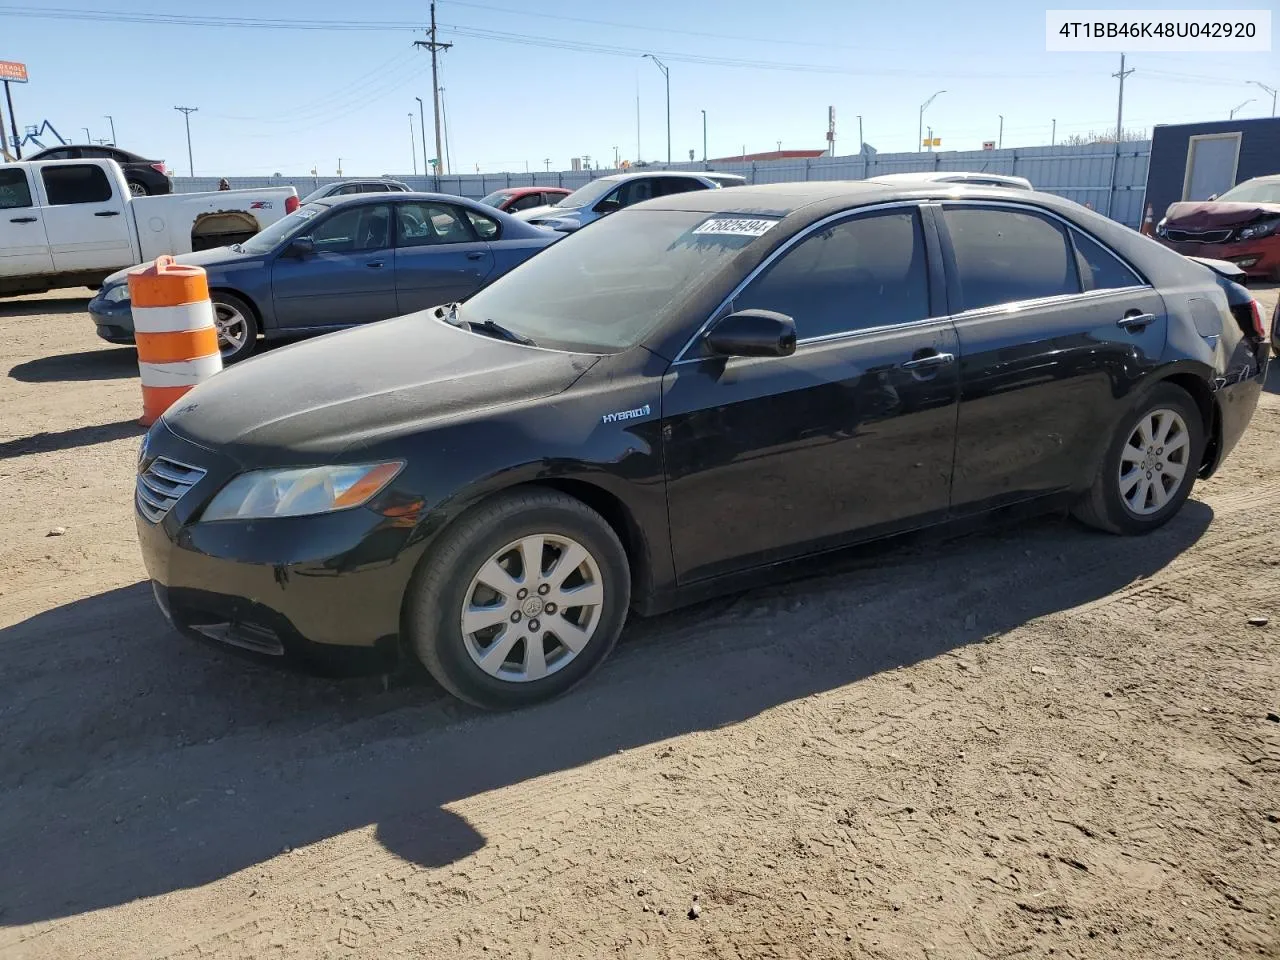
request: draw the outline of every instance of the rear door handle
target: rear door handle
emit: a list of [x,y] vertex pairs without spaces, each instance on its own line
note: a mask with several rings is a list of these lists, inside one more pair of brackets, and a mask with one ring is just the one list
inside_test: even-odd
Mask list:
[[487,253],[482,251],[473,251],[466,254],[468,260],[476,261],[484,259],[487,255]]
[[954,361],[954,355],[949,353],[935,353],[926,356],[913,359],[899,364],[900,369],[911,370],[917,370],[933,368],[949,364]]
[[119,211],[99,211],[94,214],[94,216],[99,217],[113,217],[119,215]]
[[367,267],[375,269],[381,269],[384,265],[384,261],[379,260],[377,261],[371,261],[366,264]]
[[11,218],[9,222],[16,223],[30,223],[37,222],[37,218],[33,216],[29,217],[21,217]]
[[1127,314],[1116,322],[1118,326],[1127,330],[1136,331],[1140,331],[1155,322],[1158,318],[1154,314],[1148,313],[1139,313],[1135,311]]

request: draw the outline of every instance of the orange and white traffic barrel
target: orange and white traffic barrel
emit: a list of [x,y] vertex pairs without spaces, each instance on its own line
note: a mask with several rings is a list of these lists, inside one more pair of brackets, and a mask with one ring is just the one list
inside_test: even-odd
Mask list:
[[202,267],[177,264],[172,256],[160,256],[151,266],[131,271],[128,281],[143,397],[142,425],[151,425],[174,403],[193,387],[221,371],[222,365],[205,271]]
[[1151,204],[1147,204],[1140,232],[1142,235],[1150,237],[1154,235],[1154,226],[1153,207]]

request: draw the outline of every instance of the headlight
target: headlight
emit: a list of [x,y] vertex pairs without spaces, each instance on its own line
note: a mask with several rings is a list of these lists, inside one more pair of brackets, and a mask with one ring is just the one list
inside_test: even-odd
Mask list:
[[1275,232],[1280,225],[1280,220],[1275,220],[1265,223],[1252,225],[1244,227],[1240,232],[1239,239],[1244,240],[1248,240],[1269,235]]
[[102,299],[108,303],[118,303],[129,299],[129,290],[127,282],[108,288],[102,295]]
[[296,469],[254,471],[238,475],[220,490],[203,514],[201,521],[300,516],[327,513],[361,506],[384,488],[404,468],[403,460],[387,463],[326,466]]

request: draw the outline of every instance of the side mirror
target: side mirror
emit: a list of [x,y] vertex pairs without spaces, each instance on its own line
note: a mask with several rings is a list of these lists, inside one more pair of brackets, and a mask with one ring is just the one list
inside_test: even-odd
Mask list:
[[596,213],[605,214],[615,212],[622,208],[621,200],[611,197],[600,201],[593,209]]
[[794,322],[790,317],[772,311],[751,309],[733,313],[720,320],[705,336],[706,343],[713,352],[722,356],[742,356],[747,357],[788,356],[794,353],[797,340]]
[[294,238],[288,246],[285,252],[288,255],[300,259],[313,255],[315,251],[315,245],[313,239],[308,236]]

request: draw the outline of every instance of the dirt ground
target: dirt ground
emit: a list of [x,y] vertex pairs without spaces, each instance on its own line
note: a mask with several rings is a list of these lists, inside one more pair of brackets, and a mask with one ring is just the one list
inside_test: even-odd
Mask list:
[[154,607],[136,546],[130,501],[140,405],[134,353],[96,340],[81,290],[0,302],[0,957],[15,958],[521,957],[732,958],[1280,957],[1280,368],[1241,446],[1168,527],[1143,540],[1106,537],[1053,518],[964,538],[871,551],[834,565],[830,574],[631,624],[614,658],[581,691],[549,706],[492,716],[458,705],[425,679],[385,687],[381,680],[330,682],[263,669],[176,636]]

